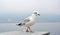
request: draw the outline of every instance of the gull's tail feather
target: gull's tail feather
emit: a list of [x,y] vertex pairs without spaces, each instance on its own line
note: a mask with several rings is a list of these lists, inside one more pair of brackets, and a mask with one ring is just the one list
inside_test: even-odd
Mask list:
[[16,25],[21,26],[22,26],[22,23],[20,23]]
[[20,23],[16,25],[21,26],[25,25],[25,23],[24,23]]

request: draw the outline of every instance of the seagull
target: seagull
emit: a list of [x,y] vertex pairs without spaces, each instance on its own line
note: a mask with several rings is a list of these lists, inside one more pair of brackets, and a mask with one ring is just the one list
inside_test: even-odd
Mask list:
[[29,27],[33,25],[34,25],[36,21],[35,21],[37,16],[40,16],[40,13],[37,11],[33,11],[32,15],[26,18],[21,22],[18,24],[16,25],[21,26],[25,26],[26,28],[26,32],[32,32],[31,28]]

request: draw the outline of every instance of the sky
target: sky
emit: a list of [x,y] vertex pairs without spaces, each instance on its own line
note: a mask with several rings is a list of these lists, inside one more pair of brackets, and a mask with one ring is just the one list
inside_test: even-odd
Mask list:
[[[15,15],[15,17],[16,18],[19,18],[17,17],[16,16],[19,16],[20,14],[20,18],[22,14],[23,15],[24,14],[26,16],[28,14],[32,15],[30,14],[35,10],[39,11],[41,15],[41,18],[39,18],[43,21],[46,21],[44,20],[48,21],[52,21],[50,20],[55,21],[59,21],[60,23],[60,1],[59,3],[60,0],[0,0],[0,22],[6,19],[8,19],[8,21],[11,21],[10,17],[11,18],[14,18]],[[27,13],[27,14],[26,15],[26,13]],[[18,14],[19,15],[17,15],[17,14]],[[48,20],[46,20],[46,19],[47,19]],[[14,20],[14,19],[13,19],[13,20]]]

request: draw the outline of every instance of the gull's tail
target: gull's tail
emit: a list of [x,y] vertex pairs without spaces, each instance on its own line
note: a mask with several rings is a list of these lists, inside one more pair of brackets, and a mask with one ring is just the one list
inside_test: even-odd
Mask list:
[[21,23],[17,25],[19,26],[23,25],[21,24]]
[[21,23],[17,24],[17,26],[22,26],[26,24],[24,23]]

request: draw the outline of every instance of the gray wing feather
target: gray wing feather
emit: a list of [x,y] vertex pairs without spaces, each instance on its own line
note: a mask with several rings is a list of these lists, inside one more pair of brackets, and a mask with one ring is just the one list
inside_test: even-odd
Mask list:
[[19,25],[24,25],[31,20],[28,18],[24,20],[17,25],[21,26]]
[[30,21],[29,17],[28,19],[26,19],[25,18],[24,23],[26,23]]

